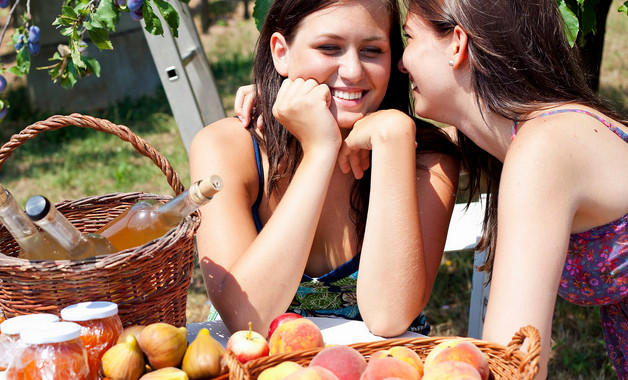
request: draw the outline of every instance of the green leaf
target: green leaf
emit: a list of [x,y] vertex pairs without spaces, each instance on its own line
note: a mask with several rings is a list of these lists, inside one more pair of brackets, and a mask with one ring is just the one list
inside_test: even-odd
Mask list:
[[618,8],[618,12],[622,12],[628,15],[628,1],[626,1]]
[[16,75],[20,76],[24,76],[29,72],[31,63],[31,59],[30,55],[26,46],[23,46],[19,51],[16,56],[16,65],[9,70]]
[[109,38],[107,31],[102,28],[97,29],[92,29],[87,31],[91,40],[100,50],[112,50],[113,46]]
[[91,57],[83,57],[83,60],[86,65],[88,70],[92,71],[97,77],[101,77],[100,76],[101,67],[99,63],[95,58]]
[[255,3],[253,13],[253,17],[255,20],[258,31],[261,31],[264,22],[269,10],[273,0],[256,0]]
[[68,64],[67,73],[67,77],[62,80],[60,84],[65,88],[72,88],[76,83],[79,77],[79,74],[76,67],[75,66],[71,60]]
[[98,7],[92,16],[94,19],[99,21],[104,24],[108,31],[115,31],[116,26],[119,22],[120,12],[118,8],[113,5],[113,1],[100,1],[100,2]]
[[72,62],[77,68],[81,68],[85,69],[86,67],[82,60],[81,53],[80,54],[78,43],[72,43],[71,48],[71,54]]
[[574,46],[578,35],[579,29],[579,23],[578,19],[574,13],[567,5],[563,0],[559,0],[559,8],[562,16],[565,23],[565,32],[568,40],[571,46]]
[[72,7],[68,6],[63,6],[62,9],[62,15],[63,17],[75,20],[79,17],[78,16]]
[[159,35],[163,36],[163,29],[161,21],[157,15],[153,11],[151,6],[145,2],[144,3],[142,8],[144,23],[145,21],[145,30],[154,35]]
[[175,9],[167,2],[163,0],[153,0],[164,20],[165,20],[169,27],[173,36],[178,38],[179,16]]
[[59,33],[64,36],[68,37],[72,35],[74,31],[75,30],[71,27],[67,27],[62,29],[61,29]]

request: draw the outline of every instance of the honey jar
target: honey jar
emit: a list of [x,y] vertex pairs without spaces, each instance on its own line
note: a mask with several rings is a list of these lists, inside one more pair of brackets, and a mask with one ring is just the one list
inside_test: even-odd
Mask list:
[[46,380],[51,379],[59,380],[64,379],[71,380],[89,380],[89,371],[87,357],[87,352],[80,338],[81,326],[71,322],[55,322],[48,324],[40,324],[24,330],[20,333],[20,340],[24,346],[14,359],[6,372],[6,380],[22,380],[27,379]]
[[61,310],[61,318],[65,321],[70,321],[79,324],[81,327],[80,339],[87,350],[90,373],[90,379],[94,380],[98,379],[98,373],[102,356],[107,350],[115,344],[123,329],[122,323],[119,317],[117,304],[111,302],[101,301],[95,302],[83,302],[69,306]]
[[32,314],[19,316],[7,319],[0,324],[0,371],[5,371],[21,348],[20,336],[20,332],[32,326],[44,323],[49,323],[58,322],[60,318],[55,315],[46,313],[39,314]]

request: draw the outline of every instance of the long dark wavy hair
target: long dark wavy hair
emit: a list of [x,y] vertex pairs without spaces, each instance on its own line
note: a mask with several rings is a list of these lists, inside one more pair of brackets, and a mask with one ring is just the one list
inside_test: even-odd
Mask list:
[[[528,121],[530,112],[557,105],[575,102],[594,108],[623,123],[625,119],[617,112],[611,109],[588,85],[577,50],[571,47],[564,32],[564,23],[555,0],[406,0],[409,13],[417,15],[430,24],[442,36],[448,35],[458,24],[468,35],[468,57],[477,104],[485,115],[487,110],[514,121]],[[502,168],[501,162],[480,148],[458,130],[458,141],[465,165],[469,173],[469,186],[470,200],[481,191],[487,191],[489,200],[484,220],[484,237],[476,249],[489,251],[486,263],[481,268],[491,273],[497,232],[497,196]]]
[[[293,41],[302,20],[307,16],[326,7],[351,0],[275,0],[271,6],[257,42],[253,79],[256,86],[259,91],[251,117],[252,121],[248,129],[261,146],[265,147],[269,162],[269,172],[267,180],[266,193],[270,195],[273,191],[277,191],[278,182],[283,179],[291,179],[302,156],[302,149],[297,139],[272,116],[272,108],[283,79],[277,72],[273,63],[270,47],[270,38],[275,31],[281,33],[289,44]],[[395,68],[402,55],[404,46],[401,34],[401,19],[398,0],[381,1],[381,11],[389,14],[390,26],[391,60],[392,69],[387,91],[379,109],[395,109],[408,113],[410,109],[409,86],[408,76]],[[370,171],[367,170],[364,177],[354,183],[351,193],[352,220],[356,227],[358,239],[362,241],[366,219],[370,189]],[[428,145],[454,152],[451,144],[447,145],[444,135],[432,125],[417,120],[417,135],[423,136],[424,146]],[[263,137],[255,132],[255,121],[259,115],[264,121]]]

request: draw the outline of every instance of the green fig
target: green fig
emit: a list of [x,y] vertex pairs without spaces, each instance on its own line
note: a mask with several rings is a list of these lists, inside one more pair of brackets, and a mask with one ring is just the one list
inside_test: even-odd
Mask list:
[[198,379],[213,378],[219,376],[222,372],[223,367],[221,362],[224,350],[221,344],[212,337],[207,329],[203,328],[199,332],[194,340],[188,347],[184,356],[182,364],[182,368],[192,380]]

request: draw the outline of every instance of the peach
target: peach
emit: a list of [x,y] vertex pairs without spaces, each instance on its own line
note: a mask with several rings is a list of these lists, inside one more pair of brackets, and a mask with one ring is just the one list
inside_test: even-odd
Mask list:
[[306,318],[301,318],[288,321],[278,326],[270,338],[269,342],[270,350],[270,355],[289,353],[302,350],[314,348],[324,347],[324,343],[322,334],[319,328],[310,320]]
[[481,376],[482,380],[488,380],[490,369],[489,371],[488,357],[479,348],[469,341],[461,339],[452,339],[443,342],[434,347],[427,356],[424,363],[424,369],[426,373],[433,366],[441,362],[452,361],[460,361],[465,362],[473,366]]
[[481,380],[482,378],[479,372],[472,365],[462,361],[444,361],[430,367],[425,373],[425,375],[421,380]]
[[339,380],[332,372],[325,368],[318,366],[309,366],[301,369],[295,372],[284,378],[286,380]]
[[339,380],[358,380],[367,365],[366,359],[354,348],[344,345],[335,345],[324,348],[313,357],[309,366],[321,366],[331,371],[337,376]]
[[258,377],[258,380],[279,380],[283,379],[289,375],[303,368],[300,364],[292,361],[285,361],[272,367],[266,369],[261,372]]
[[386,350],[380,350],[375,352],[370,355],[370,360],[389,356],[394,357],[406,362],[414,367],[418,372],[420,376],[423,376],[424,368],[423,362],[420,356],[413,350],[407,347],[403,346],[394,346]]
[[386,356],[369,361],[366,368],[362,374],[360,380],[382,380],[386,378],[398,378],[406,380],[419,380],[420,378],[419,374],[413,366],[402,360],[392,357]]

